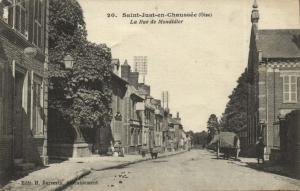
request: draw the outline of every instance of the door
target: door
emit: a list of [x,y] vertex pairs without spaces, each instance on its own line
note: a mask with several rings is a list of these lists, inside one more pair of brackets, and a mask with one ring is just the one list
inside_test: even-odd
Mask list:
[[17,72],[16,73],[15,78],[15,82],[14,101],[14,148],[14,158],[22,158],[22,154],[23,136],[23,116],[25,112],[23,110],[23,96],[24,74]]
[[280,148],[280,127],[279,123],[275,123],[277,124],[273,124],[273,143],[274,147]]

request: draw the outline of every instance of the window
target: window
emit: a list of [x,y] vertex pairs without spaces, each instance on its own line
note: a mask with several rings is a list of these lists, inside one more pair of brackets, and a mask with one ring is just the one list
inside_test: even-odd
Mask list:
[[42,43],[42,18],[43,12],[42,10],[43,0],[34,0],[34,16],[33,37],[33,43],[39,47],[41,47]]
[[43,101],[42,94],[43,94],[41,82],[38,82],[34,81],[33,84],[33,99],[32,124],[32,130],[34,135],[43,135],[43,121],[42,117],[43,109],[42,110]]
[[25,2],[24,0],[14,0],[14,2],[13,6],[10,7],[8,11],[8,24],[9,24],[27,38],[27,25],[26,20],[27,22],[26,16],[27,18],[27,13],[26,9]]
[[287,75],[288,76],[283,76],[283,102],[286,103],[293,103],[297,102],[297,76]]
[[120,112],[120,99],[117,95],[116,97],[116,111],[119,112]]
[[134,137],[135,139],[134,135],[135,137],[135,132],[134,128],[132,128],[130,134],[130,145],[133,146],[134,146]]
[[141,145],[142,143],[142,135],[141,130],[139,130],[138,135],[138,145]]

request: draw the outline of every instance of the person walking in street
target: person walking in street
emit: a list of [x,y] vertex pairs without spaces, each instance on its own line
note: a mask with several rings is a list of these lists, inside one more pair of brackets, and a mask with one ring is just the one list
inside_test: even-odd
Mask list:
[[262,159],[262,163],[264,163],[264,151],[265,145],[263,141],[263,138],[261,137],[259,137],[259,139],[256,144],[256,149],[257,161],[259,165],[260,159]]

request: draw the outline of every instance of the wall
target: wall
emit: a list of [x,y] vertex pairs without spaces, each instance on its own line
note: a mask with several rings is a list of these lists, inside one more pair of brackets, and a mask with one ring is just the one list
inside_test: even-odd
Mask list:
[[[267,146],[267,152],[270,153],[271,149],[280,149],[279,126],[279,118],[280,113],[284,114],[289,112],[294,109],[300,108],[299,96],[300,92],[300,67],[290,67],[284,66],[279,62],[269,62],[267,66],[264,70],[260,72],[260,76],[259,83],[260,87],[259,92],[259,120],[265,121],[266,125],[264,131],[264,139]],[[298,75],[297,82],[297,89],[298,103],[283,103],[283,76],[292,73],[294,75]],[[288,64],[292,66],[292,62]]]
[[[46,102],[43,101],[47,96],[47,90],[46,92],[47,84],[45,78],[44,71],[47,67],[47,55],[44,54],[47,49],[47,33],[48,7],[48,1],[44,0],[43,12],[41,20],[41,40],[35,58],[29,58],[24,55],[24,49],[28,47],[36,47],[32,43],[35,36],[32,31],[33,29],[33,14],[34,14],[32,1],[26,3],[26,11],[30,14],[26,14],[27,18],[28,40],[18,32],[14,31],[11,26],[4,22],[3,15],[0,15],[0,69],[0,122],[0,184],[4,180],[3,176],[7,177],[9,171],[12,167],[13,163],[13,159],[20,155],[24,160],[24,162],[32,162],[38,165],[47,164],[46,138],[47,124],[44,119],[47,118]],[[16,119],[14,107],[15,103],[15,81],[18,69],[24,71],[25,79],[22,88],[22,103],[23,109],[19,111],[23,121],[24,121],[23,125],[20,129],[16,128],[13,132],[13,128],[17,126],[15,120]],[[42,111],[38,112],[40,118],[39,117],[38,129],[42,131],[42,133],[38,135],[34,130],[32,125],[35,119],[32,116],[34,110],[33,105],[34,97],[33,82],[38,75],[41,80],[41,100],[39,100],[41,103]],[[20,153],[15,153],[14,149],[19,142],[21,150]],[[19,129],[20,139],[13,139]],[[4,8],[0,4],[0,9]]]
[[[25,76],[22,93],[23,92],[22,100],[23,108],[22,113],[24,125],[19,133],[21,134],[22,138],[18,140],[15,139],[14,142],[22,141],[22,154],[20,154],[26,162],[32,162],[40,165],[44,161],[40,156],[46,157],[44,150],[45,150],[44,143],[45,138],[44,134],[37,136],[32,131],[32,115],[33,91],[32,89],[33,81],[36,75],[40,77],[43,82],[44,72],[44,59],[40,52],[35,58],[31,58],[24,56],[23,52],[24,50],[24,45],[18,40],[12,42],[11,40],[12,36],[8,39],[0,34],[0,45],[1,43],[0,51],[3,53],[1,61],[5,66],[4,71],[5,77],[2,81],[5,89],[5,94],[3,97],[3,118],[4,125],[2,127],[7,133],[0,135],[0,158],[2,166],[1,165],[0,170],[3,169],[10,168],[12,164],[12,159],[15,158],[17,153],[13,153],[13,134],[12,129],[15,125],[15,118],[13,110],[14,102],[14,75],[16,75],[16,70],[20,70],[24,71],[24,76]],[[43,129],[43,131],[46,131],[47,127],[43,122],[41,122],[39,128]],[[45,110],[43,110],[41,116],[46,116]]]
[[282,120],[280,124],[281,132],[281,139],[286,141],[282,143],[281,154],[281,160],[286,164],[290,166],[291,168],[295,173],[298,178],[300,178],[300,110],[297,110],[290,113],[284,118]]

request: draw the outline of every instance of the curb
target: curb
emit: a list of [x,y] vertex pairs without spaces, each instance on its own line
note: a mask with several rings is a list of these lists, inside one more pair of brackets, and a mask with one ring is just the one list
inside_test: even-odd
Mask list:
[[[155,160],[156,159],[148,158],[144,158],[134,161],[122,163],[123,164],[113,165],[108,167],[97,169],[90,169],[93,171],[101,171],[113,169],[123,167],[129,166],[130,165],[139,163],[151,160]],[[181,152],[173,153],[166,155],[160,156],[159,155],[157,159],[162,158],[164,158],[180,154],[187,152],[188,151],[183,151]]]
[[[81,170],[78,172],[76,172],[76,175],[66,180],[60,185],[54,188],[48,190],[51,191],[61,191],[68,187],[68,186],[72,184],[78,180],[89,174],[93,171],[102,171],[117,168],[123,167],[134,164],[150,160],[154,160],[151,158],[143,158],[136,161],[128,162],[126,162],[122,164],[115,165],[111,165],[111,166],[98,169],[94,169],[90,168],[91,169],[85,169]],[[184,152],[188,152],[186,150],[180,152],[168,154],[166,155],[160,156],[157,158],[165,158],[167,157],[176,155],[186,153]]]
[[77,174],[72,177],[66,180],[60,185],[55,188],[50,189],[49,191],[60,191],[64,189],[69,186],[69,185],[73,183],[79,179],[91,173],[91,169],[85,169],[81,170],[78,172],[75,173]]

